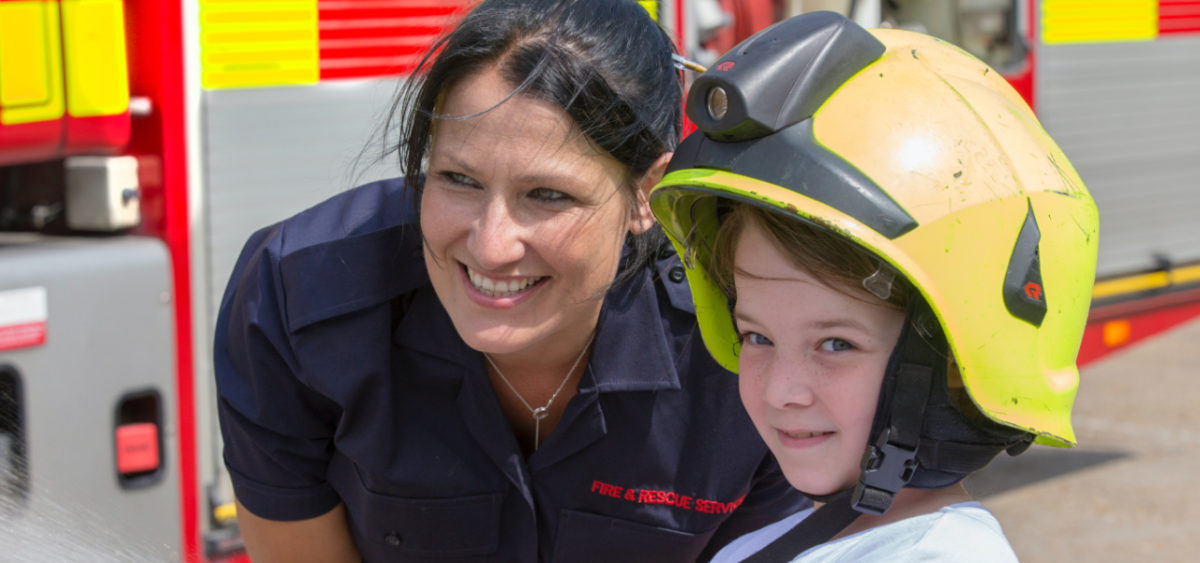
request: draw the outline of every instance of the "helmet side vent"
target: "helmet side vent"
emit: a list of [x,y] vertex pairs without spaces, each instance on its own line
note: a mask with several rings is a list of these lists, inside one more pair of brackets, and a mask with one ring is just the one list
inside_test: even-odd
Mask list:
[[1011,314],[1036,326],[1041,326],[1047,311],[1046,296],[1042,281],[1038,245],[1040,241],[1040,232],[1030,203],[1027,215],[1016,241],[1004,280],[1003,292],[1005,305]]

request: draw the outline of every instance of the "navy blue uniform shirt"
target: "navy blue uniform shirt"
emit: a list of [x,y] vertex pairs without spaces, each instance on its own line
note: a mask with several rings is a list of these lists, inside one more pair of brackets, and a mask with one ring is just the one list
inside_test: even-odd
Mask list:
[[463,343],[432,289],[424,266],[420,238],[402,181],[391,180],[358,187],[252,236],[240,257],[220,309],[215,338],[215,362],[224,453],[238,499],[254,514],[279,521],[317,517],[344,501],[355,542],[366,561],[539,561],[580,562],[696,561],[732,539],[788,515],[809,504],[786,481],[740,405],[736,376],[720,368],[708,355],[700,339],[686,283],[674,254],[609,292],[603,305],[591,358],[559,424],[528,459],[524,458],[487,377],[483,356]]

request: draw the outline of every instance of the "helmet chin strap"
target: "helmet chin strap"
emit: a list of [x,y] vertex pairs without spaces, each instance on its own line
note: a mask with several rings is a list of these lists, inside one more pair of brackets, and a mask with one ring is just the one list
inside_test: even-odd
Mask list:
[[908,309],[901,334],[888,362],[881,388],[869,441],[862,460],[860,477],[850,499],[850,505],[859,512],[880,515],[886,512],[898,491],[912,480],[919,466],[918,456],[927,407],[934,381],[945,381],[947,367],[946,346],[932,312],[922,299],[914,298]]
[[743,563],[776,563],[792,561],[797,555],[810,548],[828,541],[858,518],[862,513],[852,508],[849,500],[853,489],[848,488],[833,495],[822,497],[826,503],[781,536],[744,560]]
[[869,514],[884,514],[901,488],[940,489],[954,485],[970,474],[984,467],[1000,452],[1006,450],[1012,455],[1019,454],[1032,443],[1033,434],[996,423],[976,411],[962,388],[951,390],[948,384],[949,347],[933,312],[923,299],[915,298],[909,305],[903,330],[886,369],[868,445],[864,454],[859,481],[850,502],[854,509]]

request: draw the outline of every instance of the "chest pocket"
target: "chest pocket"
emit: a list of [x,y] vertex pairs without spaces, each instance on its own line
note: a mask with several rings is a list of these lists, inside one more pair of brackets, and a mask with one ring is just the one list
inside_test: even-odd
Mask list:
[[555,540],[553,562],[558,563],[584,563],[696,561],[712,535],[712,531],[705,533],[691,533],[639,523],[611,517],[564,509],[561,513]]
[[409,499],[368,492],[363,493],[360,521],[355,532],[361,535],[358,540],[362,554],[369,561],[400,561],[461,558],[494,554],[499,546],[503,494],[489,494],[447,499]]

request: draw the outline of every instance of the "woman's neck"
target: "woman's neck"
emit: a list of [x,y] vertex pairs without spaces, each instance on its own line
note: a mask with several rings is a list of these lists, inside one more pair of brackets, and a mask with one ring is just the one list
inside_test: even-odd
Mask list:
[[558,352],[552,359],[545,355],[532,361],[514,362],[514,355],[501,355],[497,359],[488,354],[487,371],[501,408],[511,427],[525,456],[530,456],[553,430],[564,415],[567,404],[576,393],[578,384],[588,362],[593,335],[589,333],[584,341],[574,344],[574,349],[567,349],[560,346],[557,352],[566,350],[571,356],[563,356]]
[[586,349],[590,347],[597,330],[598,310],[596,316],[587,323],[581,323],[587,329],[575,329],[552,335],[536,345],[511,353],[489,353],[490,361],[506,375],[512,381],[548,378],[556,382],[566,375],[571,366],[577,364],[576,371],[586,364],[589,355]]

